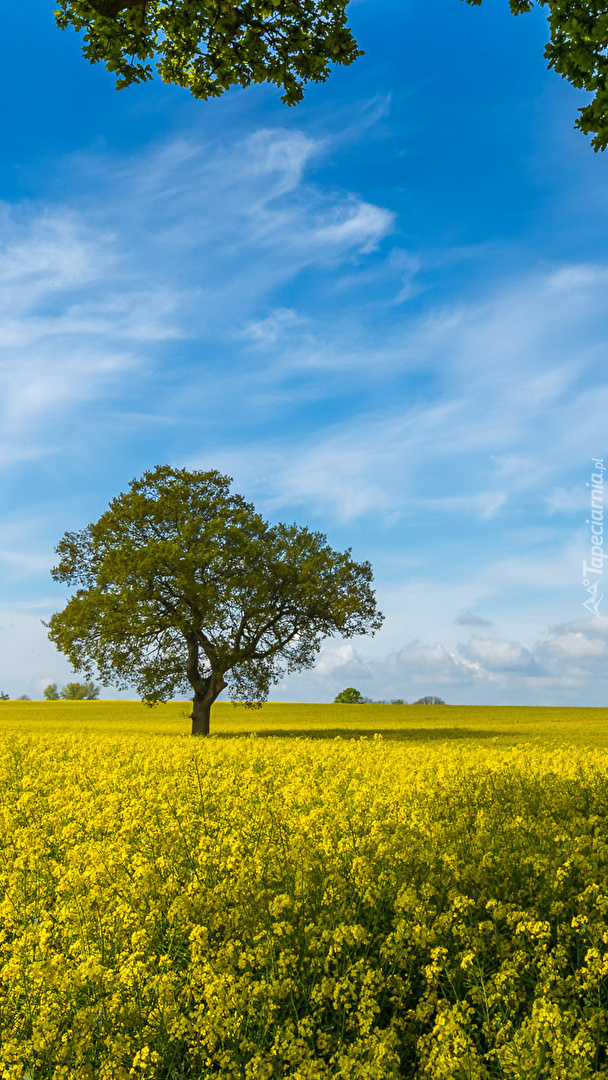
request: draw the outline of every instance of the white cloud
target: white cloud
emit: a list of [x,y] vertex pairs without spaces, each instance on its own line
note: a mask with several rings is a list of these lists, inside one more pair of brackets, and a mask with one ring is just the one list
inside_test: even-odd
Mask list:
[[2,657],[2,670],[0,674],[0,690],[4,690],[13,699],[24,693],[33,698],[41,698],[44,687],[53,681],[64,682],[74,677],[66,660],[59,655],[48,639],[46,630],[40,619],[47,618],[54,608],[43,607],[36,614],[18,605],[11,609],[5,605],[0,610],[0,653]]
[[285,332],[294,327],[300,327],[305,320],[292,308],[278,308],[262,319],[252,320],[245,325],[238,336],[243,339],[252,341],[256,345],[267,347],[274,344],[285,335]]
[[42,300],[58,295],[68,289],[81,288],[103,275],[112,265],[110,237],[99,237],[85,228],[77,215],[66,208],[37,211],[32,217],[5,204],[0,204],[0,281],[2,288],[0,295],[0,310],[10,313],[29,310]]
[[366,253],[372,251],[385,236],[390,233],[394,222],[394,214],[382,208],[374,206],[351,197],[350,201],[331,216],[327,215],[308,234],[307,243],[311,242],[321,250],[325,248],[334,249],[354,249]]
[[324,149],[323,141],[309,137],[302,132],[279,129],[260,129],[235,146],[227,155],[229,161],[240,161],[240,169],[237,173],[241,179],[261,178],[266,189],[266,201],[295,190],[301,185],[306,167],[315,157],[319,157]]
[[368,646],[326,644],[312,676],[287,679],[275,699],[291,700],[297,686],[296,699],[306,681],[311,700],[331,700],[337,691],[348,685],[353,685],[375,700],[403,697],[411,701],[425,694],[438,694],[449,702],[464,704],[550,704],[599,705],[608,700],[608,627],[595,620],[579,620],[544,633],[530,649],[516,640],[475,636],[451,649],[439,641],[432,643],[414,639],[400,648],[384,655],[370,656]]
[[376,673],[379,667],[390,679],[401,678],[413,678],[418,681],[432,676],[442,684],[463,679],[468,680],[475,669],[466,657],[462,657],[450,651],[441,642],[425,643],[415,639],[396,653],[390,654],[383,663],[375,662]]
[[568,514],[579,513],[583,510],[589,508],[589,493],[583,486],[568,488],[557,486],[553,490],[549,495],[544,496],[548,514]]
[[590,621],[576,620],[559,628],[555,628],[549,637],[537,646],[535,653],[543,670],[557,679],[574,679],[583,683],[592,678],[603,684],[608,683],[608,625],[593,617]]
[[347,679],[350,671],[356,674],[359,679],[369,677],[368,665],[361,657],[353,644],[346,642],[339,644],[331,642],[323,647],[315,667],[316,675],[336,677]]
[[487,673],[500,672],[531,672],[534,668],[534,659],[529,649],[517,642],[474,636],[467,644],[459,646],[459,651],[462,657],[475,665],[477,670]]
[[113,393],[119,384],[142,367],[142,359],[133,349],[134,343],[150,345],[174,336],[179,332],[171,325],[174,303],[170,290],[159,294],[128,267],[124,254],[109,234],[91,229],[77,213],[64,210],[33,209],[29,214],[3,206],[1,216],[0,281],[0,424],[5,441],[0,451],[0,464],[5,467],[54,452],[66,442],[67,429],[56,426],[81,406]]

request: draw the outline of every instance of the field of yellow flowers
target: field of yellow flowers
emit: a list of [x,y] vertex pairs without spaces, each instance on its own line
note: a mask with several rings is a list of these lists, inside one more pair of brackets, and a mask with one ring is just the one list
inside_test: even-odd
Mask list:
[[176,703],[149,710],[132,702],[0,703],[0,1077],[4,1080],[276,1080],[490,1080],[582,1080],[608,1072],[608,710],[472,709],[444,707],[268,705],[256,712],[215,705],[210,739],[188,737],[187,705]]

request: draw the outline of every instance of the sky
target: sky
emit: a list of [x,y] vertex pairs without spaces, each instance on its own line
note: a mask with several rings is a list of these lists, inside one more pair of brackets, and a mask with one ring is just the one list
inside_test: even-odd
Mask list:
[[[348,685],[375,700],[436,695],[455,705],[605,705],[608,701],[608,580],[604,598],[600,557],[592,568],[590,500],[608,466],[606,348],[608,332],[608,162],[572,124],[588,97],[547,69],[543,54],[548,32],[542,8],[514,19],[505,0],[472,7],[458,0],[358,0],[349,5],[350,24],[365,56],[306,91],[304,103],[289,109],[274,86],[253,86],[204,103],[157,81],[118,92],[106,68],[83,61],[78,34],[55,28],[52,0],[32,0],[3,13],[0,192],[0,691],[39,699],[46,684],[75,678],[67,661],[48,641],[43,623],[70,595],[49,576],[60,537],[95,520],[134,477],[159,464],[223,471],[270,522],[294,522],[324,532],[332,546],[371,562],[383,627],[375,636],[326,640],[315,666],[274,686],[270,701],[329,701]],[[132,696],[107,686],[101,697]]]

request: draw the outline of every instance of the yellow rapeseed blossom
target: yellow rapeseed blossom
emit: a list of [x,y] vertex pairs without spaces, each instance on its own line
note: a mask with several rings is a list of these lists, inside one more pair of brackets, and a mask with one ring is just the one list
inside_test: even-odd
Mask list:
[[608,750],[533,741],[495,743],[490,739],[425,739],[356,737],[286,737],[285,733],[190,740],[159,725],[148,711],[147,728],[92,721],[82,729],[62,723],[0,730],[0,1080],[277,1080],[585,1080],[608,1072]]

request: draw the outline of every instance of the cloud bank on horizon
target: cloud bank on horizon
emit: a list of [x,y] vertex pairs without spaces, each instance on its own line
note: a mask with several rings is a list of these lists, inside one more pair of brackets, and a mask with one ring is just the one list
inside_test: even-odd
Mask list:
[[[407,38],[406,58],[376,31],[369,4],[352,7],[367,57],[309,94],[303,107],[286,112],[265,87],[201,105],[166,87],[141,87],[118,96],[100,71],[83,67],[76,40],[60,39],[41,16],[36,39],[41,57],[56,47],[64,65],[44,100],[45,62],[7,129],[0,172],[0,604],[0,689],[39,697],[46,683],[70,678],[68,665],[47,642],[41,620],[62,605],[64,594],[49,578],[54,546],[64,532],[94,520],[132,477],[161,462],[229,472],[239,490],[273,520],[296,520],[327,532],[330,542],[371,560],[385,625],[375,639],[327,643],[314,670],[286,680],[271,695],[276,700],[330,700],[346,685],[357,685],[369,697],[414,699],[428,692],[462,704],[604,704],[608,696],[608,599],[584,610],[591,458],[606,456],[606,356],[605,164],[571,128],[573,92],[545,70],[538,44],[544,24],[440,1],[445,33],[437,74],[430,79],[422,61],[423,46],[437,30],[437,13],[385,1],[385,13]],[[26,120],[35,136],[25,147],[18,132]],[[72,95],[72,113],[57,111],[61,96]],[[447,129],[438,142],[435,123],[442,115]],[[10,15],[17,36],[25,15]],[[451,48],[467,60],[456,70]],[[2,79],[11,80],[9,50]]]

